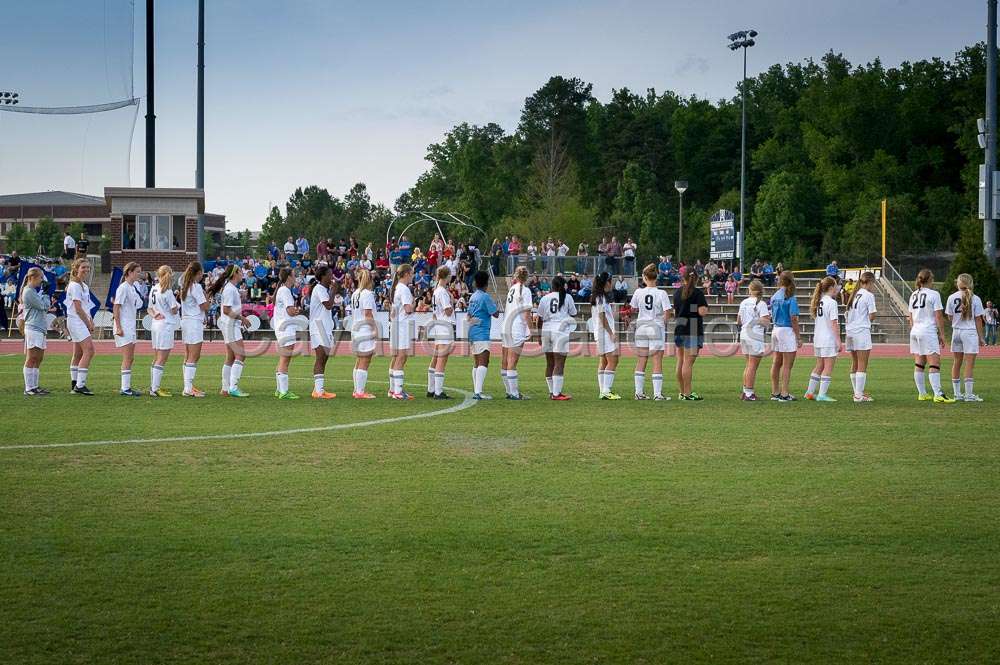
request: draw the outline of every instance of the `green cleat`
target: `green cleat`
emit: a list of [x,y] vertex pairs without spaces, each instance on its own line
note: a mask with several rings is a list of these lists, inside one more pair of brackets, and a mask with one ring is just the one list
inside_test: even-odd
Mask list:
[[234,388],[229,390],[228,395],[231,397],[241,398],[245,398],[249,397],[249,394],[244,392],[238,388]]
[[300,397],[294,393],[290,391],[285,392],[277,394],[278,399],[289,400],[296,400]]
[[837,400],[827,395],[816,395],[814,400],[818,402],[836,402]]

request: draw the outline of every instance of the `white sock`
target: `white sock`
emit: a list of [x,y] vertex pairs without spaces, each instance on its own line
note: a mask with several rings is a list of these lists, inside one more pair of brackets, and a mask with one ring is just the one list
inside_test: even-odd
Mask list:
[[435,392],[436,383],[435,372],[434,368],[429,367],[427,371],[427,391],[433,393]]
[[860,397],[864,395],[864,392],[867,376],[866,372],[857,372],[855,375],[855,392],[856,396]]
[[823,376],[820,378],[819,389],[819,396],[826,396],[831,382],[831,376]]
[[222,385],[221,383],[222,390],[228,391],[230,389],[231,381],[231,376],[232,366],[224,364],[222,368]]
[[25,366],[23,368],[23,376],[25,391],[33,390],[34,386],[32,384],[32,368]]
[[[313,374],[314,384],[313,393],[322,393],[325,389],[324,385],[325,381],[325,376],[322,374]],[[355,377],[355,386],[356,384],[356,376]]]
[[155,364],[151,366],[151,372],[150,391],[154,392],[158,390],[160,386],[163,372],[163,367]]
[[78,377],[78,367],[73,365],[70,366],[70,370],[71,380],[75,382],[76,382]]
[[957,397],[962,396],[963,383],[961,379],[952,379],[953,389],[953,394]]
[[509,394],[515,395],[519,395],[518,374],[517,370],[508,370],[507,374],[510,385],[511,393]]
[[398,393],[402,392],[404,383],[404,374],[402,371],[394,370],[391,374],[391,389],[393,393]]
[[435,372],[434,377],[434,393],[438,395],[442,394],[444,386],[444,380],[445,376],[444,372]]
[[644,393],[645,373],[636,371],[634,374],[634,386],[636,395],[640,395]]
[[806,393],[811,395],[815,395],[820,384],[820,376],[811,373]]
[[243,370],[244,365],[241,361],[237,360],[233,363],[230,375],[230,390],[238,390],[239,381]]
[[32,387],[37,389],[40,385],[40,369],[41,368],[37,367],[32,369]]
[[929,372],[928,378],[934,395],[937,396],[942,394],[940,374],[939,372]]
[[357,377],[356,392],[365,392],[368,375],[368,370],[364,369],[356,369]]
[[613,392],[613,386],[616,372],[613,370],[605,370],[605,392],[609,393]]
[[196,369],[196,365],[185,363],[183,366],[182,371],[184,386],[184,391],[188,392],[192,392]]
[[485,380],[489,369],[485,366],[478,366],[473,368],[473,379],[474,393],[479,394],[483,392]]
[[553,394],[558,395],[562,394],[562,390],[564,382],[564,378],[563,375],[552,375],[552,386]]
[[662,396],[663,382],[663,375],[655,373],[652,376],[652,381],[654,393],[654,396]]
[[747,387],[748,386],[743,386],[743,394],[749,397],[753,394],[753,388]]
[[508,370],[502,369],[500,371],[502,382],[504,386],[506,394],[511,394],[511,390],[508,375]]
[[924,380],[925,374],[923,370],[919,369],[915,369],[914,374],[914,380],[920,396],[923,396],[927,394]]
[[89,368],[77,368],[77,386],[80,387],[86,386],[86,383],[89,371]]
[[857,378],[857,372],[851,372],[849,375],[850,381],[854,395],[858,395],[856,376]]
[[121,391],[126,391],[131,389],[131,379],[132,375],[131,368],[127,370],[121,370]]
[[[973,386],[974,388],[974,378],[965,378],[965,395],[968,396],[974,395]],[[38,380],[36,375],[35,386],[36,388],[38,385]],[[34,371],[38,372],[38,368]]]
[[278,372],[275,376],[276,376],[276,383],[278,392],[282,394],[288,392],[288,377],[287,373]]
[[555,394],[553,391],[554,382],[552,376],[546,376],[546,382],[549,394]]

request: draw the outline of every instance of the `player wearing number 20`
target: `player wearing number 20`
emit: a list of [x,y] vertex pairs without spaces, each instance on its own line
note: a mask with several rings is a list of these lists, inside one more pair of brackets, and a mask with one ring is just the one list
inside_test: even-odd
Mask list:
[[808,400],[831,402],[836,400],[828,395],[835,361],[841,348],[839,313],[836,297],[839,289],[837,282],[833,277],[824,277],[817,285],[811,301],[811,312],[814,318],[814,335],[813,344],[816,363],[810,378],[805,397]]
[[[923,401],[932,400],[937,403],[954,403],[953,399],[946,397],[941,389],[940,372],[940,347],[944,344],[943,332],[944,322],[942,313],[943,307],[939,293],[930,287],[934,281],[933,273],[926,268],[918,273],[915,284],[915,289],[909,299],[908,316],[911,327],[910,338],[910,349],[915,362],[914,380],[918,390],[918,400]],[[924,383],[924,369],[929,369],[928,376],[934,396],[927,394]],[[929,360],[930,366],[926,367]]]

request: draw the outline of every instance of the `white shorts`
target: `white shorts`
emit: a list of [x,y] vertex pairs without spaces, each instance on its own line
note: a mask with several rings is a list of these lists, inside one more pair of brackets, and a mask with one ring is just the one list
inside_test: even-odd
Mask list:
[[351,329],[351,342],[352,352],[356,355],[366,356],[375,352],[377,344],[380,338],[378,324],[375,320],[369,321],[365,319],[355,319]]
[[793,329],[789,327],[775,327],[772,331],[771,339],[773,352],[787,353],[797,352],[798,347]]
[[914,355],[932,355],[940,353],[940,347],[937,335],[932,333],[928,334],[915,334],[911,332],[910,337],[910,352]]
[[202,320],[198,319],[186,318],[188,319],[182,319],[181,324],[182,340],[184,344],[198,344],[203,342],[204,338],[204,324]]
[[390,346],[393,351],[407,351],[412,349],[412,320],[401,323],[394,321],[390,321]]
[[502,336],[502,346],[505,348],[517,348],[522,346],[530,337],[530,331],[523,325],[515,325],[508,329],[504,328]]
[[814,356],[818,358],[835,358],[838,354],[838,349],[833,346],[814,346]]
[[569,354],[570,334],[564,330],[556,329],[542,329],[541,336],[541,347],[543,352],[548,353]]
[[88,329],[86,325],[75,320],[72,321],[67,318],[66,325],[67,331],[71,340],[75,343],[82,342],[91,337],[91,333]]
[[151,334],[152,348],[155,350],[171,350],[174,345],[174,335],[175,329],[172,324],[154,320],[152,327]]
[[431,320],[428,324],[426,329],[427,333],[427,339],[437,345],[447,345],[452,344],[455,340],[455,329],[454,325],[446,321],[436,321]]
[[328,349],[332,348],[333,344],[333,336],[332,331],[326,329],[325,325],[317,321],[310,321],[309,328],[310,348],[315,350],[320,347]]
[[657,323],[652,323],[647,320],[637,322],[635,332],[634,343],[637,348],[644,349],[653,352],[663,351],[665,348],[665,328]]
[[870,329],[863,329],[856,332],[848,332],[845,337],[845,349],[848,351],[870,351],[873,347],[872,338]]
[[476,355],[489,351],[490,351],[491,345],[491,341],[474,341],[470,343],[471,354]]
[[122,336],[114,335],[115,346],[118,348],[124,347],[136,343],[137,339],[136,329],[135,329],[134,324],[131,328],[123,326],[122,332],[124,333]]
[[219,329],[222,334],[225,343],[229,344],[242,341],[242,327],[239,319],[234,319],[225,315],[221,315],[218,319],[218,325]]
[[38,348],[43,350],[47,348],[46,333],[32,328],[25,327],[24,338],[26,349]]
[[757,357],[761,357],[765,356],[767,352],[764,340],[758,339],[748,336],[741,336],[740,341],[741,350],[743,355]]
[[979,336],[977,330],[973,329],[953,329],[951,348],[952,353],[979,354]]
[[600,356],[608,353],[616,353],[618,350],[618,343],[606,332],[608,331],[602,329],[594,335],[597,347],[597,351]]

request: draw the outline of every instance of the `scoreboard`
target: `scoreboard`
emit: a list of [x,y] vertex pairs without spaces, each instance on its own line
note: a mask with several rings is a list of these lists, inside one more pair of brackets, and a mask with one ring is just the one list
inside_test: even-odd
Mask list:
[[720,210],[710,218],[710,258],[714,260],[723,259],[730,260],[735,258],[736,250],[735,216],[733,212],[728,210]]

